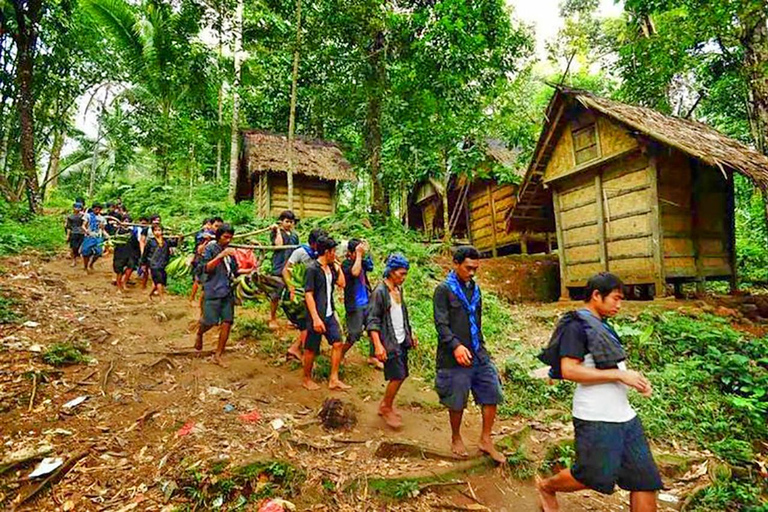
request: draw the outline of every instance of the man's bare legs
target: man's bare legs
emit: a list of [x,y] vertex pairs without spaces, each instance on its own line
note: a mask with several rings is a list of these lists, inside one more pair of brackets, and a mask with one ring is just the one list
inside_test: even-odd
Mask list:
[[333,343],[331,353],[331,370],[328,387],[331,389],[344,390],[351,389],[351,387],[340,380],[339,374],[342,358],[343,360],[344,349],[344,344],[340,341]]
[[588,488],[576,480],[572,475],[570,469],[560,471],[557,475],[544,480],[537,479],[536,484],[540,498],[540,502],[543,512],[555,512],[559,511],[559,507],[556,496],[557,492],[574,492]]
[[316,354],[314,351],[305,348],[303,355],[303,387],[309,390],[316,390],[320,388],[320,386],[312,380],[312,371]]
[[657,493],[654,491],[636,491],[630,493],[630,508],[631,512],[656,512],[657,508]]
[[482,430],[479,445],[478,444],[480,451],[488,455],[497,463],[502,464],[506,461],[505,457],[497,451],[492,441],[491,434],[496,415],[497,409],[497,405],[484,405],[481,407],[482,415]]
[[403,382],[402,380],[392,380],[388,382],[383,399],[379,407],[379,415],[381,415],[389,427],[396,429],[402,427],[402,418],[398,411],[395,410],[394,404],[394,400]]
[[203,337],[204,333],[211,329],[214,325],[204,325],[200,322],[196,334],[195,339],[195,343],[194,347],[196,351],[201,351],[203,347]]
[[287,358],[294,358],[299,361],[302,361],[302,353],[306,339],[308,334],[308,330],[302,330],[297,338],[294,342],[288,349],[286,354]]
[[453,411],[455,410],[449,410],[450,424],[452,433],[451,448],[453,454],[459,457],[464,458],[468,457],[468,453],[461,436],[461,426],[464,410]]
[[277,311],[279,303],[279,298],[273,298],[270,303],[270,319],[268,325],[270,329],[277,329],[279,326],[277,319]]
[[213,362],[219,366],[226,367],[223,363],[221,359],[222,356],[231,331],[232,324],[228,322],[224,322],[220,324],[219,337],[217,347],[214,353],[213,358]]

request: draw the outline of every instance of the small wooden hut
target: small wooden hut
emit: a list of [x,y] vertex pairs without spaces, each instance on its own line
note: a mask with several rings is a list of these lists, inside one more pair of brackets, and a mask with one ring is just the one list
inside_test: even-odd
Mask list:
[[[251,130],[241,132],[242,145],[237,194],[237,200],[253,199],[256,212],[259,217],[275,217],[288,207],[287,172],[288,168],[288,142],[286,136]],[[339,148],[331,142],[298,138],[294,142],[294,154],[295,162],[293,210],[300,218],[326,216],[334,213],[336,204],[336,193],[338,182],[354,180],[355,176]]]
[[545,124],[532,160],[518,193],[518,201],[508,215],[508,230],[546,231],[556,227],[561,279],[561,297],[583,288],[587,278],[599,271],[610,271],[619,275],[627,285],[644,285],[658,297],[666,292],[666,283],[674,283],[676,294],[684,281],[702,284],[705,280],[729,280],[734,288],[736,280],[733,172],[739,172],[764,187],[768,185],[768,158],[704,124],[662,114],[651,109],[620,103],[582,91],[559,86],[548,107]]
[[[495,164],[516,172],[517,152],[506,147],[499,140],[487,140],[485,150],[487,158],[476,171],[477,178],[470,180],[464,177],[451,176],[448,185],[449,224],[454,238],[468,240],[481,252],[494,256],[506,254],[548,251],[548,235],[539,233],[509,232],[505,229],[506,215],[516,201],[517,184],[511,183],[500,183],[493,171]],[[444,230],[443,204],[442,196],[445,185],[433,179],[418,183],[408,199],[409,225],[423,231],[431,238],[441,237]]]

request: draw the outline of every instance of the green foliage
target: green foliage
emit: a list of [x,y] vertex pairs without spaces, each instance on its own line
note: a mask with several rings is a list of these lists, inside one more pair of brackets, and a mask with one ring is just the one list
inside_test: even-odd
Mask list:
[[420,489],[419,482],[415,480],[403,480],[397,484],[394,490],[393,495],[395,498],[403,500],[403,499],[414,498],[419,495]]
[[21,316],[18,310],[20,305],[19,301],[2,290],[0,290],[0,324],[5,324],[17,322],[21,317]]
[[536,473],[536,466],[535,461],[531,460],[522,446],[518,446],[516,450],[513,453],[506,456],[507,465],[513,477],[518,480],[528,480],[534,477]]
[[90,359],[87,355],[87,346],[81,344],[69,343],[57,343],[47,348],[42,357],[43,361],[53,366],[63,366],[75,364],[87,363]]
[[64,221],[64,215],[43,215],[30,218],[22,211],[15,207],[0,201],[0,256],[18,254],[28,250],[33,250],[46,255],[54,254],[65,245]]
[[554,444],[548,449],[540,469],[544,473],[549,474],[553,474],[563,469],[570,468],[575,460],[575,450],[573,441],[569,440]]

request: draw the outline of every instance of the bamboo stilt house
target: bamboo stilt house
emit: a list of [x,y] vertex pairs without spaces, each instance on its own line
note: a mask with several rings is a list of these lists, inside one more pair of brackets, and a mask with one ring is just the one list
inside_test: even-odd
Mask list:
[[[486,160],[474,171],[475,178],[452,175],[447,184],[449,223],[454,238],[467,240],[484,253],[494,256],[502,254],[548,252],[548,234],[519,232],[509,232],[505,229],[506,215],[516,201],[517,184],[509,180],[501,180],[493,170],[494,166],[500,166],[519,179],[522,173],[516,168],[517,152],[506,147],[499,140],[487,140],[485,146]],[[423,231],[429,238],[440,238],[444,232],[443,202],[442,197],[446,185],[431,178],[416,185],[408,200],[410,226]]]
[[[251,130],[241,133],[242,148],[238,180],[237,200],[253,199],[257,217],[277,217],[281,211],[288,209],[287,171],[289,167],[288,158],[288,142],[286,136]],[[294,142],[294,157],[295,161],[293,210],[300,218],[332,215],[335,211],[338,182],[356,180],[350,165],[336,145],[327,141],[298,138]]]
[[565,297],[583,287],[588,277],[599,271],[610,271],[620,276],[627,285],[651,285],[657,296],[665,295],[667,283],[674,284],[677,293],[682,283],[721,279],[736,284],[733,172],[742,173],[762,187],[768,186],[768,157],[761,154],[701,123],[662,114],[651,109],[624,104],[582,91],[559,86],[548,107],[545,124],[532,160],[519,190],[517,203],[507,217],[509,231],[525,229],[540,231],[556,229],[561,279],[561,295]]

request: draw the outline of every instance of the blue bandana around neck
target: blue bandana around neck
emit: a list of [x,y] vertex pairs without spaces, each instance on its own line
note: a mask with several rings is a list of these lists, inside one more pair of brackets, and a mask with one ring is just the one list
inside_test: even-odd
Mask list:
[[475,283],[474,292],[470,302],[466,295],[466,287],[458,278],[453,270],[449,274],[445,282],[451,291],[460,301],[469,318],[472,347],[473,352],[477,353],[480,348],[480,330],[477,319],[477,311],[480,301],[480,291],[479,286]]
[[317,259],[318,255],[316,251],[311,248],[308,244],[301,244],[301,246],[313,260]]

